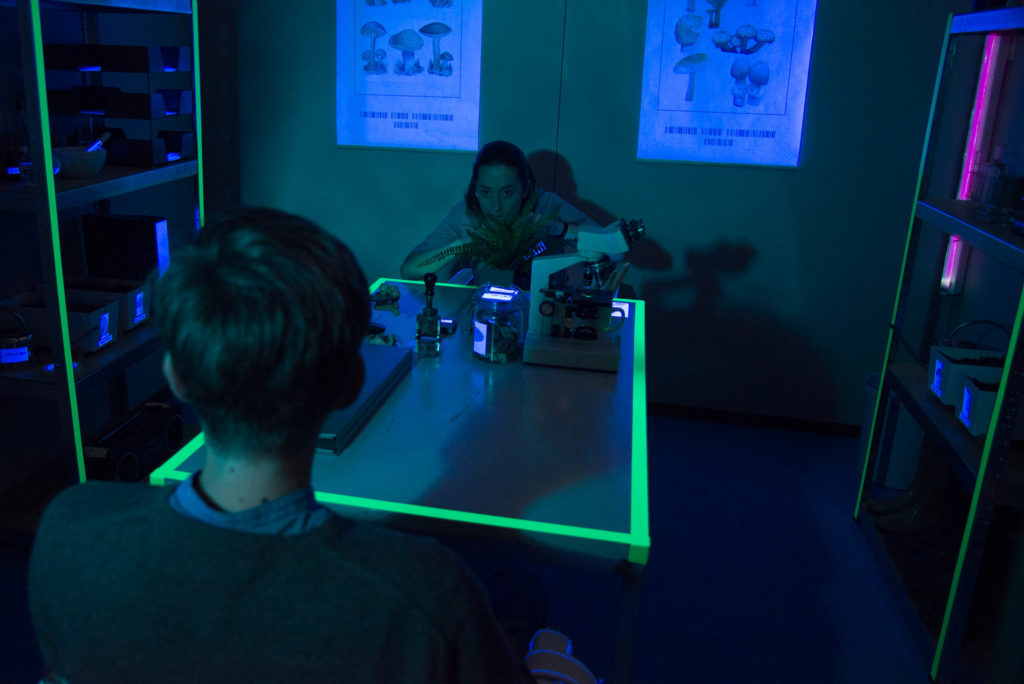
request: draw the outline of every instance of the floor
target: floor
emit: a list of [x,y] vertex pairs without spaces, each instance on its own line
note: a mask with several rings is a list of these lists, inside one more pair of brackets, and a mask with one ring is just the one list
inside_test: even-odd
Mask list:
[[[649,417],[649,459],[652,550],[643,578],[643,592],[632,674],[634,682],[739,682],[924,683],[929,681],[909,624],[852,514],[858,477],[857,438],[807,432],[656,416]],[[565,631],[574,641],[576,654],[600,678],[610,677],[618,587],[614,576],[536,567],[529,569],[548,598],[547,621]],[[0,682],[37,682],[40,664],[28,618],[25,597],[26,549],[10,545],[0,548]]]

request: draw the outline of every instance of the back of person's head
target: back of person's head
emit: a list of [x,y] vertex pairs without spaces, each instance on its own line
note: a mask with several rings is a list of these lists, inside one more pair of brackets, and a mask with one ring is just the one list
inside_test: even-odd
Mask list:
[[187,400],[195,407],[210,441],[230,450],[276,451],[308,448],[325,417],[360,371],[359,346],[368,329],[370,303],[366,279],[352,252],[340,240],[303,218],[272,209],[249,208],[203,228],[194,244],[174,255],[166,272],[156,281],[153,308],[162,339]]
[[495,165],[502,165],[513,169],[522,188],[524,204],[533,188],[534,182],[534,175],[521,148],[509,142],[500,140],[487,143],[478,151],[472,170],[471,180],[464,198],[467,206],[471,212],[480,215],[481,209],[476,194],[479,171],[481,167]]

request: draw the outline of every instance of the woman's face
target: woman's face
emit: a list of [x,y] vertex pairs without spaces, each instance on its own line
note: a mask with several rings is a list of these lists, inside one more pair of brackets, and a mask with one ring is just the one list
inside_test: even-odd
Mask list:
[[476,188],[476,196],[485,217],[499,223],[508,223],[518,214],[523,198],[524,189],[520,183],[515,169],[501,164],[482,166],[478,169]]

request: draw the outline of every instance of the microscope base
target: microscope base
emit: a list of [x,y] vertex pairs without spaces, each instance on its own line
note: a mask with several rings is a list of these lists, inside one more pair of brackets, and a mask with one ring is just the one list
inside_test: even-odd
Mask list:
[[524,343],[524,363],[614,372],[618,372],[620,351],[620,335],[592,340],[580,340],[527,334]]

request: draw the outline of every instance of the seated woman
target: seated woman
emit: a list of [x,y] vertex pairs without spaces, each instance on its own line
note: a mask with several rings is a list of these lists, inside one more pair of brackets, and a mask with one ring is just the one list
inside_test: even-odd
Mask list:
[[401,266],[402,278],[419,280],[428,272],[436,273],[440,282],[447,281],[462,268],[472,268],[475,283],[515,284],[523,289],[529,289],[529,268],[531,259],[542,254],[555,254],[571,250],[581,225],[597,227],[587,216],[554,194],[536,187],[531,170],[521,149],[506,141],[494,141],[483,146],[476,157],[469,186],[463,201],[458,203],[436,229],[411,251]]

